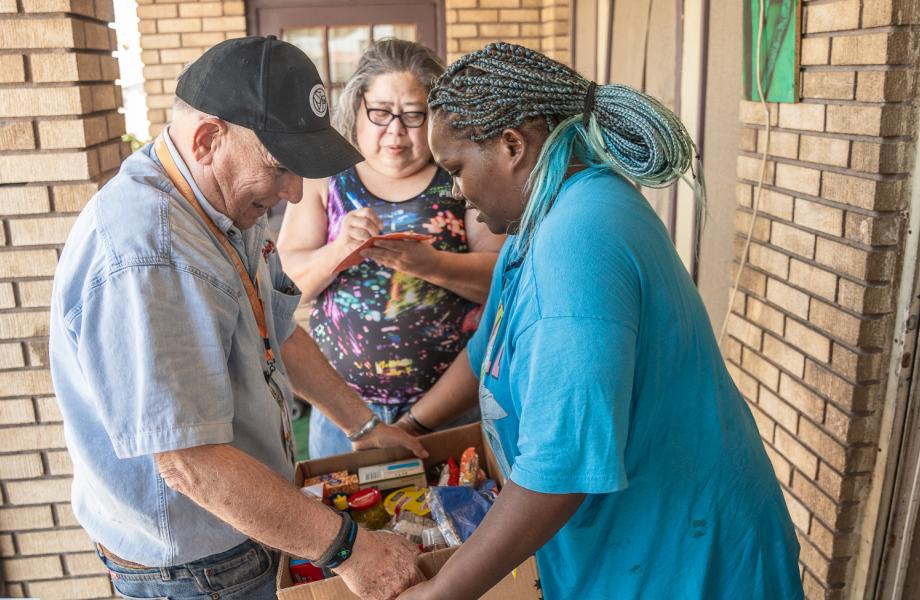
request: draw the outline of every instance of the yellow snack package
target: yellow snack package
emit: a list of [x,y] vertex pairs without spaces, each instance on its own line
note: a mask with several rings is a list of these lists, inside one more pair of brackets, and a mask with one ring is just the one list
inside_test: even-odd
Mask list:
[[394,515],[401,511],[407,511],[420,516],[427,516],[430,512],[426,497],[428,488],[420,488],[413,486],[409,486],[397,490],[389,494],[384,501],[384,507],[390,515]]

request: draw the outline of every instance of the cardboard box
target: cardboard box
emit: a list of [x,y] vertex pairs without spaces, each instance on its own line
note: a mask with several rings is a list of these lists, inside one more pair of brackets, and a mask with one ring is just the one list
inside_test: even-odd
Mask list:
[[[426,466],[446,461],[451,456],[457,458],[468,447],[476,447],[483,468],[487,474],[503,483],[498,465],[478,423],[423,436],[419,439],[429,453]],[[355,452],[299,463],[295,475],[295,484],[299,486],[307,478],[325,473],[346,470],[356,472],[358,468],[406,459],[413,455],[406,449],[396,448]],[[289,570],[290,557],[283,554],[277,576],[278,600],[359,600],[338,577],[322,581],[294,586]],[[536,560],[532,555],[481,598],[488,600],[538,600],[542,598],[539,588]],[[419,560],[419,567],[426,577],[432,578],[447,561],[456,547],[422,554]]]

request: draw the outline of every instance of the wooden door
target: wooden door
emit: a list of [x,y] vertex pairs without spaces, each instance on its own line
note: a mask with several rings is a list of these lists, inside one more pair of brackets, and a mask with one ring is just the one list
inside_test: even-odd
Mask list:
[[443,0],[255,0],[248,3],[248,25],[250,33],[262,35],[273,34],[300,47],[315,63],[328,89],[332,105],[354,71],[361,54],[374,41],[388,36],[419,42],[434,49],[443,59],[446,53],[445,25]]

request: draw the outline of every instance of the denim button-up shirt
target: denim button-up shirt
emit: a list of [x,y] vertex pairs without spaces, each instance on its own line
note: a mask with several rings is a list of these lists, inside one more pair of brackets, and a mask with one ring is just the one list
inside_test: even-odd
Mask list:
[[205,200],[166,134],[172,157],[191,184],[203,209],[228,236],[252,276],[258,273],[268,329],[278,363],[269,387],[266,382],[263,342],[237,270],[199,216],[170,181],[149,145],[127,158],[117,175],[89,201],[70,233],[56,271],[51,312],[50,359],[55,390],[63,413],[66,440],[74,468],[72,496],[74,514],[92,538],[125,559],[150,566],[176,565],[227,550],[243,542],[247,537],[164,484],[156,466],[153,454],[208,444],[232,444],[290,481],[293,476],[293,455],[287,406],[292,395],[284,365],[280,362],[281,345],[294,331],[293,313],[301,294],[284,274],[265,230],[265,218],[242,232]]

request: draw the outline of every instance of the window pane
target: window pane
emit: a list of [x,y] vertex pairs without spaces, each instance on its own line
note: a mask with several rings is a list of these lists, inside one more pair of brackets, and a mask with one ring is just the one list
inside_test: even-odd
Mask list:
[[308,27],[289,30],[284,31],[281,38],[293,44],[302,50],[314,63],[319,73],[321,78],[324,82],[328,82],[328,74],[325,72],[326,68],[326,51],[323,33],[324,27]]
[[329,27],[329,47],[331,71],[331,84],[346,83],[356,69],[359,59],[370,43],[370,28],[365,26],[355,27]]
[[413,24],[381,24],[373,26],[373,38],[375,41],[385,38],[396,38],[411,41],[416,41],[416,26]]

